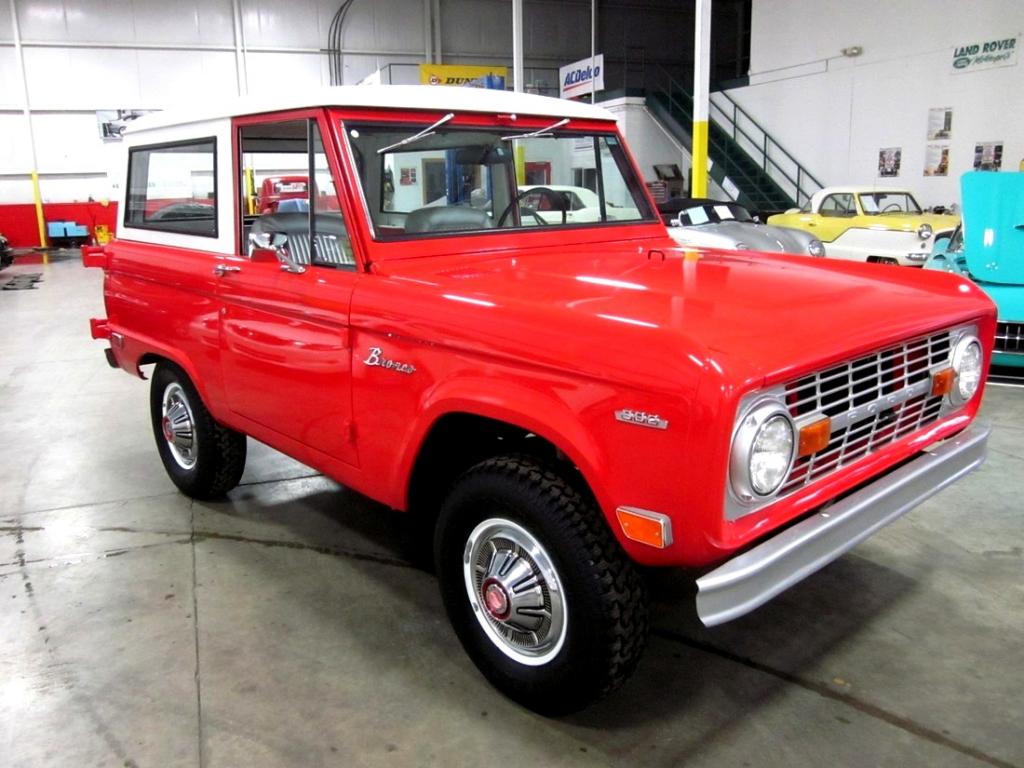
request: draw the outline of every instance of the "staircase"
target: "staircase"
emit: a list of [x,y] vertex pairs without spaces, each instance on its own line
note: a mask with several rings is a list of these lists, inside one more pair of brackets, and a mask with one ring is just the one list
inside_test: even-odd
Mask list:
[[[725,92],[715,92],[711,97],[708,144],[710,177],[738,202],[753,211],[768,214],[802,206],[813,193],[824,186],[732,99]],[[687,150],[692,151],[693,98],[691,93],[667,72],[661,72],[661,85],[647,92],[647,105],[650,110]]]

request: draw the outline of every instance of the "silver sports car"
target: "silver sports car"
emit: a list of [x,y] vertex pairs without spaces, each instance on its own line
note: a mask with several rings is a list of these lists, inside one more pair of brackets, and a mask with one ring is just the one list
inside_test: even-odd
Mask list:
[[682,245],[725,249],[791,253],[819,257],[826,255],[822,242],[805,231],[792,228],[765,225],[756,220],[747,209],[737,203],[695,198],[676,198],[658,207],[671,236]]

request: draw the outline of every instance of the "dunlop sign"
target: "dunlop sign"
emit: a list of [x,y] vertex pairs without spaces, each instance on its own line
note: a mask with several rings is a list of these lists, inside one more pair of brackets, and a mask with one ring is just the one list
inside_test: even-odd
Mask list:
[[971,72],[996,67],[1013,66],[1017,64],[1017,53],[1020,46],[1020,35],[1012,37],[975,42],[955,47],[953,53],[951,64],[953,73]]
[[420,83],[434,85],[463,86],[471,85],[489,87],[488,76],[493,82],[496,77],[501,80],[500,88],[504,89],[504,82],[507,77],[507,67],[501,66],[480,66],[419,64]]
[[604,91],[604,64],[603,53],[592,58],[589,57],[560,68],[560,98],[572,98],[588,94],[592,91]]

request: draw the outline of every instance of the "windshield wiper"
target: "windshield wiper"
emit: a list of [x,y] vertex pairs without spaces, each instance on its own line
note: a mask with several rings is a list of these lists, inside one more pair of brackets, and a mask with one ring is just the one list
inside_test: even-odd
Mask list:
[[556,122],[549,126],[529,133],[505,136],[499,137],[503,141],[521,139],[547,137],[552,137],[554,129],[558,128],[570,122],[569,118],[565,118]]
[[453,119],[455,113],[448,113],[430,126],[411,136],[377,150],[377,154],[382,154],[392,149],[406,145],[435,134],[435,129]]

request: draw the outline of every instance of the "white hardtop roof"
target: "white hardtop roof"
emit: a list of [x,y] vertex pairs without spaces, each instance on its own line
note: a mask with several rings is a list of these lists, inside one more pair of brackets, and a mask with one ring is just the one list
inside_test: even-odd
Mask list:
[[128,124],[126,134],[159,128],[233,117],[316,107],[356,107],[486,113],[508,113],[557,118],[575,118],[612,121],[616,117],[604,108],[590,104],[532,94],[466,87],[419,85],[364,85],[328,87],[306,90],[299,89],[286,95],[241,97],[206,103],[191,102],[182,108],[174,108],[144,116]]
[[812,204],[816,204],[822,200],[825,196],[838,193],[843,194],[873,194],[877,193],[886,194],[909,194],[913,196],[913,192],[909,189],[901,188],[880,187],[868,186],[836,186],[826,187],[814,193],[811,198]]

